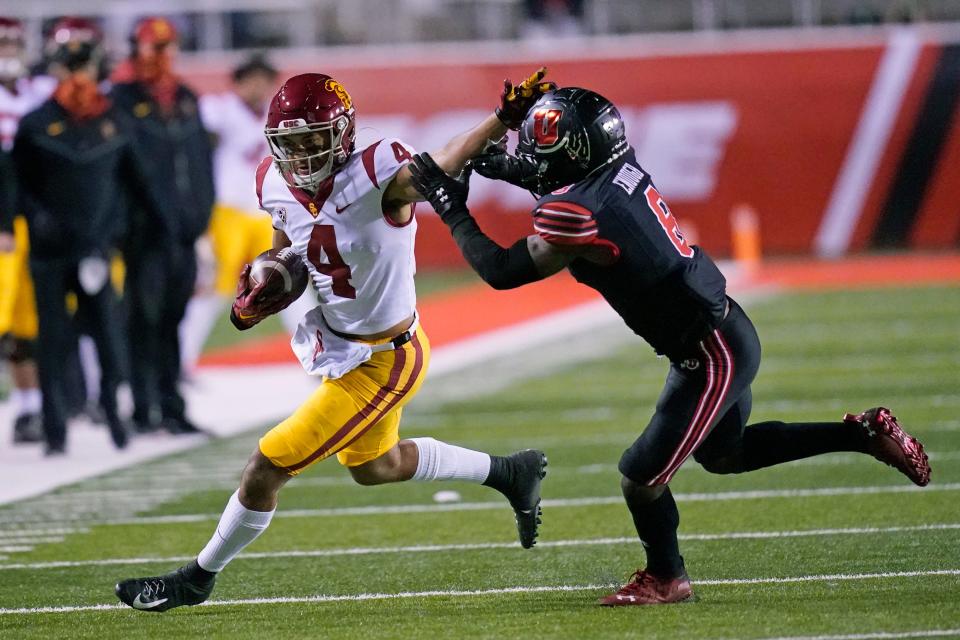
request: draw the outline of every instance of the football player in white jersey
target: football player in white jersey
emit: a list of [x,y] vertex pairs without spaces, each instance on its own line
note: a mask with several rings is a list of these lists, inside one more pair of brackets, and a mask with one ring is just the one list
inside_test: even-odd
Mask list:
[[[14,443],[42,441],[41,400],[36,364],[33,356],[38,329],[38,323],[32,282],[28,266],[28,244],[26,220],[15,209],[13,170],[0,174],[0,288],[0,338],[4,347],[0,352],[0,356],[9,359],[13,384],[11,396],[14,404]],[[45,102],[57,84],[45,78],[32,79],[27,76],[23,27],[19,20],[0,16],[0,154],[10,153],[21,116]]]
[[[186,373],[192,370],[214,323],[235,293],[236,281],[243,265],[272,246],[271,220],[260,209],[252,178],[260,161],[270,152],[263,134],[263,125],[270,100],[276,89],[277,71],[266,59],[256,54],[232,70],[232,88],[224,93],[202,95],[199,102],[201,116],[207,129],[215,137],[214,170],[217,203],[213,211],[207,236],[212,252],[215,271],[212,277],[212,292],[200,291],[192,298],[181,326],[181,364]],[[314,305],[306,295],[303,304],[296,304],[280,313],[285,326],[292,335],[303,314]]]
[[[217,573],[268,526],[275,511],[280,487],[310,465],[334,454],[360,485],[372,485],[410,480],[459,480],[485,484],[505,494],[514,511],[521,545],[526,549],[534,545],[539,522],[540,484],[547,460],[541,451],[524,450],[502,458],[426,438],[399,439],[401,410],[422,385],[429,359],[429,343],[415,311],[414,203],[423,199],[412,183],[408,164],[414,151],[401,140],[385,138],[361,150],[354,149],[355,111],[352,99],[341,83],[323,74],[305,74],[288,79],[271,102],[265,132],[271,152],[255,172],[260,207],[271,214],[277,247],[290,247],[305,263],[320,304],[303,318],[291,345],[307,371],[325,380],[302,406],[262,438],[244,470],[239,490],[231,496],[214,535],[195,560],[167,575],[124,580],[116,585],[116,595],[132,608],[156,612],[205,601],[212,591]],[[434,153],[437,163],[451,174],[459,174],[467,160],[520,124],[530,106],[554,84],[543,81],[543,68],[515,88],[507,81],[496,112]],[[263,284],[250,282],[248,265],[241,275],[231,317],[238,329],[248,328],[289,302],[260,295]]]

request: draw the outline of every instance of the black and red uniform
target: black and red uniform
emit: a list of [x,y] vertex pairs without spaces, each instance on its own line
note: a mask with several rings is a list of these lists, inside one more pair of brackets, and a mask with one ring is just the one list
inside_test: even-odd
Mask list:
[[614,163],[582,181],[542,197],[532,213],[535,231],[551,245],[592,245],[597,255],[573,260],[568,269],[578,281],[597,290],[635,333],[645,339],[659,354],[669,357],[671,364],[664,389],[648,427],[620,459],[620,472],[635,481],[646,484],[666,484],[686,458],[702,447],[704,453],[695,457],[708,464],[711,457],[726,457],[736,453],[750,409],[750,386],[760,361],[760,346],[754,327],[738,305],[726,295],[725,278],[708,255],[700,247],[687,244],[677,222],[646,171],[637,162],[631,149]]

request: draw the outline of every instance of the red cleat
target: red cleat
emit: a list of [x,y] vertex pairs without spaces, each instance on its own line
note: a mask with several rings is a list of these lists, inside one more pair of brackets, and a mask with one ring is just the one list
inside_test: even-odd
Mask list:
[[922,444],[903,430],[888,409],[881,407],[866,410],[858,415],[848,414],[844,415],[844,422],[859,425],[865,432],[868,438],[867,452],[880,461],[899,470],[918,486],[925,486],[930,482],[931,469]]
[[616,592],[599,600],[599,604],[607,606],[647,605],[677,603],[688,599],[693,595],[689,579],[685,574],[679,578],[667,579],[658,578],[644,570],[638,570],[633,575],[628,583]]

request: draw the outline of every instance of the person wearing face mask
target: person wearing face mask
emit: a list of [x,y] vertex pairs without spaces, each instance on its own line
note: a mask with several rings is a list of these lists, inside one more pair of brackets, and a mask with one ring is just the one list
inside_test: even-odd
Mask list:
[[148,183],[141,156],[130,133],[131,125],[98,86],[98,68],[103,56],[102,35],[96,24],[81,18],[65,18],[53,26],[47,48],[51,63],[50,72],[59,81],[51,98],[22,118],[14,142],[12,160],[16,170],[18,207],[24,213],[29,231],[30,267],[34,282],[39,328],[37,363],[43,399],[43,423],[47,455],[63,454],[66,449],[66,421],[68,410],[69,367],[63,366],[77,339],[67,300],[68,293],[76,294],[76,319],[82,318],[96,344],[101,373],[100,403],[115,446],[125,448],[129,436],[117,413],[116,390],[121,377],[121,343],[118,328],[118,301],[109,281],[109,258],[124,224],[123,209],[117,206],[118,194],[129,193],[131,199],[146,203],[151,212],[156,212],[158,199]]
[[29,244],[26,221],[16,207],[14,171],[10,154],[20,118],[43,102],[54,88],[46,79],[36,80],[27,76],[24,28],[18,19],[0,16],[0,357],[8,361],[12,386],[11,397],[14,414],[13,443],[42,442],[41,397],[35,360],[37,329],[37,317],[28,263]]
[[164,197],[158,215],[150,215],[143,202],[130,202],[131,218],[123,249],[127,267],[128,325],[135,429],[144,432],[161,428],[176,434],[199,431],[186,417],[185,402],[178,388],[181,367],[178,328],[194,288],[197,269],[194,242],[206,231],[214,201],[214,190],[211,142],[200,118],[197,96],[174,75],[173,64],[179,47],[175,25],[163,18],[153,17],[141,20],[133,30],[131,55],[114,74],[111,98],[133,121],[134,135],[141,147],[150,150],[147,167],[151,183]]

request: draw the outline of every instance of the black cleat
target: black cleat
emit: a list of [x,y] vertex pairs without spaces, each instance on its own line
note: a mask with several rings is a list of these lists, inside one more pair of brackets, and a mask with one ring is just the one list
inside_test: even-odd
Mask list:
[[116,448],[121,449],[125,449],[129,441],[129,432],[127,426],[117,417],[107,418],[107,424],[111,439]]
[[[546,476],[547,457],[542,451],[529,449],[516,452],[506,457],[491,457],[496,459],[497,478],[491,478],[486,484],[497,489],[506,496],[514,510],[521,547],[528,549],[535,545],[542,514],[540,491],[541,480]],[[492,463],[491,476],[495,469]]]
[[211,579],[206,585],[198,585],[188,582],[184,574],[184,566],[175,571],[162,576],[130,579],[116,583],[115,590],[117,597],[125,604],[135,609],[152,612],[162,612],[176,607],[197,605],[207,600],[214,588],[215,579]]
[[165,418],[161,423],[161,427],[172,435],[185,435],[202,433],[206,435],[205,431],[189,421],[185,418]]
[[44,436],[42,417],[38,414],[22,414],[15,419],[13,434],[13,443],[18,444],[43,442]]

